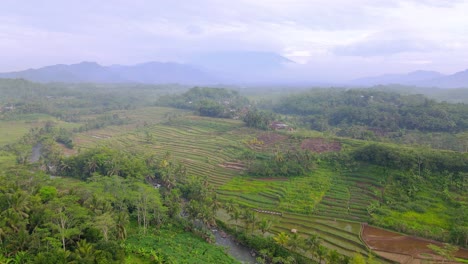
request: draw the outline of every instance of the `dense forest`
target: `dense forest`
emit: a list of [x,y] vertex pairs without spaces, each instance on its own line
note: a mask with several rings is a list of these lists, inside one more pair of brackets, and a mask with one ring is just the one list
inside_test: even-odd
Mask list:
[[160,99],[158,104],[165,106],[170,106],[183,109],[188,109],[197,111],[200,115],[213,117],[234,118],[234,117],[239,118],[240,113],[243,108],[248,106],[249,102],[247,98],[235,91],[222,88],[195,87],[180,95],[165,96]]
[[435,148],[448,149],[460,151],[465,151],[467,147],[466,132],[468,124],[468,105],[461,103],[438,102],[419,94],[404,94],[378,89],[347,89],[335,88],[333,89],[314,89],[304,92],[297,93],[283,98],[275,103],[268,103],[264,102],[259,105],[263,108],[287,116],[291,122],[300,126],[305,126],[311,129],[335,134],[339,136],[368,140],[389,141],[397,143],[429,145]]
[[438,103],[421,95],[402,95],[395,93],[367,90],[357,90],[321,89],[299,94],[288,97],[272,108],[277,112],[283,114],[292,114],[304,117],[304,121],[309,123],[312,129],[324,130],[329,126],[347,126],[360,125],[386,132],[394,132],[402,129],[417,130],[427,132],[457,132],[466,130],[468,126],[468,106],[461,104]]

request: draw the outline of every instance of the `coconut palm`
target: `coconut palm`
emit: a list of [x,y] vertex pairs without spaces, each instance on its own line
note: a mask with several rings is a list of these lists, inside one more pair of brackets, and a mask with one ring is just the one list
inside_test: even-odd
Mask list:
[[282,232],[278,234],[273,238],[275,242],[276,243],[281,246],[286,247],[290,238],[289,237],[286,233]]

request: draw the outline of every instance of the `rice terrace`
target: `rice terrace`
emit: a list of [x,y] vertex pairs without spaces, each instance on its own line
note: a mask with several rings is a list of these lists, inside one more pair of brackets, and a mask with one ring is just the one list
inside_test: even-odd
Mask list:
[[[234,202],[259,212],[258,217],[266,216],[275,223],[269,232],[273,235],[283,232],[290,233],[290,229],[296,229],[300,235],[306,237],[311,234],[318,234],[326,247],[351,257],[357,252],[367,257],[370,252],[380,257],[380,262],[421,263],[431,259],[431,250],[426,247],[429,242],[415,238],[408,240],[397,239],[392,240],[388,239],[390,232],[374,227],[370,228],[367,223],[370,219],[368,208],[374,200],[379,200],[384,189],[382,176],[372,170],[362,168],[355,164],[355,168],[337,170],[328,164],[315,170],[309,175],[289,179],[283,177],[253,178],[245,176],[245,161],[241,158],[245,151],[255,150],[259,156],[266,151],[279,149],[306,149],[315,153],[332,152],[340,152],[342,148],[350,149],[358,147],[361,142],[340,141],[336,139],[296,136],[295,132],[263,132],[243,127],[241,121],[218,119],[194,116],[189,112],[181,112],[179,117],[170,121],[162,120],[124,133],[117,127],[108,127],[102,130],[93,131],[95,137],[79,133],[76,138],[89,137],[85,144],[75,146],[79,148],[91,148],[97,145],[117,146],[128,151],[159,150],[171,150],[171,154],[186,167],[189,174],[205,177],[215,187],[220,199],[225,202]],[[220,213],[220,219],[237,226],[226,213]],[[172,110],[167,108],[147,109],[155,114]],[[456,255],[461,258],[467,258],[468,250],[460,249]],[[281,211],[281,216],[273,213],[261,213],[265,210]],[[139,123],[155,120],[134,120]],[[152,142],[147,141],[148,132],[151,136]]]
[[[101,252],[121,252],[117,254],[94,255],[120,263],[149,263],[161,259],[161,263],[233,263],[237,261],[216,245],[215,239],[230,239],[245,246],[257,263],[468,263],[467,206],[467,153],[456,150],[458,143],[445,149],[401,143],[403,132],[397,130],[392,137],[382,138],[359,125],[348,127],[328,121],[329,129],[322,131],[311,129],[313,117],[294,114],[279,101],[268,111],[255,108],[239,92],[221,88],[182,88],[177,94],[162,87],[142,91],[148,101],[131,101],[124,108],[118,98],[114,105],[97,108],[85,98],[76,97],[78,108],[63,103],[70,98],[58,97],[37,104],[47,104],[49,108],[39,115],[25,113],[31,106],[20,111],[3,111],[2,115],[0,164],[4,169],[2,180],[7,186],[18,186],[11,189],[2,189],[1,198],[11,202],[13,191],[19,197],[30,197],[28,204],[34,204],[63,218],[49,214],[50,223],[24,216],[39,213],[29,208],[9,210],[12,214],[3,213],[6,231],[3,258],[10,259],[21,256],[12,239],[23,228],[32,241],[43,239],[37,230],[54,226],[49,232],[66,231],[57,224],[60,219],[79,219],[84,223],[93,219],[94,223],[79,225],[78,221],[72,221],[69,233],[56,233],[54,253],[33,253],[43,247],[28,243],[24,250],[32,263],[41,263],[43,257],[79,258],[86,247]],[[372,93],[374,102],[388,93],[371,90],[336,90],[334,96],[361,98],[361,94]],[[15,210],[25,210],[16,217],[23,219],[24,225],[11,227]],[[305,96],[292,96],[283,100],[302,100]],[[30,160],[33,151],[39,151],[40,158]],[[80,93],[72,88],[64,88],[69,94]],[[38,174],[36,182],[30,180],[32,172]],[[114,92],[124,88],[110,86],[110,91]],[[307,95],[313,99],[318,88]],[[69,257],[57,252],[74,252]],[[193,254],[186,254],[185,247],[190,247]],[[282,125],[272,129],[274,120]],[[67,211],[72,204],[75,211]]]

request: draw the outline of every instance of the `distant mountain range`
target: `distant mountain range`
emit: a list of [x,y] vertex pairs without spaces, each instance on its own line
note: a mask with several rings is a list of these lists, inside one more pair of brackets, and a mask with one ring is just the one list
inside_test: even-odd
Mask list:
[[21,78],[38,82],[55,82],[78,83],[86,82],[103,83],[123,83],[127,82],[148,83],[184,83],[188,84],[197,83],[209,83],[215,81],[209,74],[189,65],[174,63],[151,62],[129,66],[118,65],[106,66],[102,66],[94,62],[82,62],[77,64],[65,65],[61,64],[35,69],[30,69],[23,71],[4,73],[0,73],[0,78]]
[[[146,83],[151,84],[174,83],[193,85],[236,84],[276,84],[280,85],[287,84],[299,84],[303,86],[318,85],[317,81],[304,75],[295,79],[293,70],[298,69],[302,66],[278,54],[269,52],[255,52],[233,51],[204,54],[192,57],[185,63],[163,62],[149,62],[133,65],[119,65],[103,66],[93,62],[84,62],[68,65],[61,64],[15,72],[0,73],[0,78],[21,78],[38,82],[56,82],[79,83],[87,82],[100,83]],[[405,74],[389,74],[378,76],[362,78],[343,83],[339,85],[358,86],[370,86],[395,84],[425,87],[455,88],[468,87],[468,69],[451,75],[446,75],[433,71],[416,71]],[[329,86],[322,81],[319,86]]]
[[253,82],[267,80],[283,69],[286,63],[295,63],[286,58],[274,53],[262,52],[226,52],[220,53],[206,54],[193,58],[188,64],[168,62],[148,62],[129,66],[121,65],[102,66],[94,62],[83,62],[76,64],[66,65],[62,64],[16,72],[0,73],[0,78],[21,78],[38,82],[72,82],[76,83],[85,82],[112,83],[132,82],[141,83],[165,83],[198,84],[232,83]]
[[348,84],[355,86],[365,86],[384,85],[395,84],[416,86],[423,87],[455,88],[468,87],[468,69],[451,75],[445,75],[438,72],[432,71],[415,71],[405,74],[387,74],[378,76],[361,78],[352,81]]

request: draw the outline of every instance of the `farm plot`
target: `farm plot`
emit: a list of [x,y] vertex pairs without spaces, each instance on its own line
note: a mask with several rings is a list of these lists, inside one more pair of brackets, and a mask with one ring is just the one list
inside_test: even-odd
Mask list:
[[287,212],[310,214],[314,211],[315,206],[319,203],[330,185],[331,172],[325,169],[319,169],[306,176],[295,177],[288,179],[280,178],[258,179],[243,177],[235,177],[225,185],[219,188],[218,192],[221,199],[226,200],[232,199],[236,202],[245,206],[261,209],[272,209]]
[[317,207],[316,214],[318,215],[364,222],[370,219],[366,208],[370,205],[371,201],[379,198],[379,194],[382,187],[378,181],[378,178],[367,176],[364,172],[356,173],[347,172],[340,175],[335,175],[332,181],[331,187]]
[[8,144],[13,143],[18,140],[29,132],[31,128],[40,128],[45,126],[46,122],[50,121],[58,125],[58,127],[67,128],[71,128],[77,125],[76,124],[64,122],[58,120],[54,117],[44,114],[26,114],[22,115],[18,115],[17,120],[0,120],[0,146]]
[[132,129],[121,126],[112,126],[79,134],[76,138],[79,147],[88,148],[98,145],[107,145],[124,150],[150,153],[162,158],[168,151],[174,160],[186,166],[188,174],[196,176],[204,176],[208,177],[209,182],[216,186],[222,185],[241,172],[238,168],[224,165],[234,162],[245,147],[241,140],[250,132],[243,127],[243,123],[235,120],[215,119],[192,116],[187,116],[153,125],[147,125]]
[[[367,245],[380,255],[401,263],[407,263],[413,264],[420,263],[424,260],[437,260],[443,263],[440,257],[435,256],[431,249],[427,248],[429,244],[433,244],[442,247],[442,243],[416,237],[408,236],[394,232],[366,225],[363,225],[363,229],[362,238]],[[459,249],[454,256],[464,259],[468,259],[468,250],[464,249]]]

